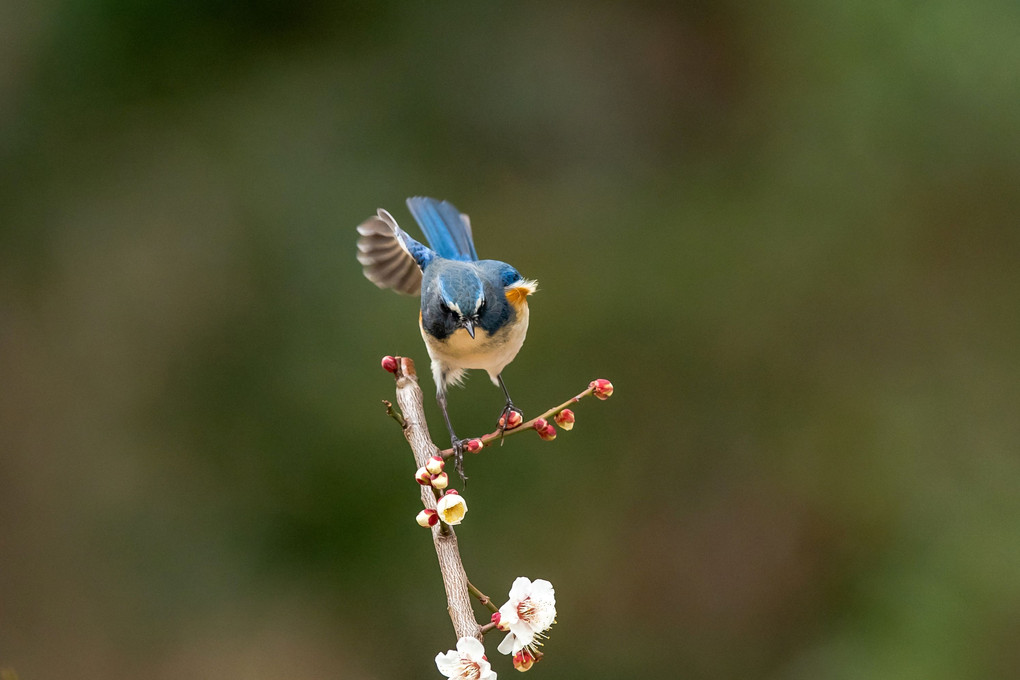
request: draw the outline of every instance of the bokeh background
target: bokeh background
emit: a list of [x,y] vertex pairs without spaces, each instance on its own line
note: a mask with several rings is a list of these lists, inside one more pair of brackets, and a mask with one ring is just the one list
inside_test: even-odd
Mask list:
[[[339,3],[214,0],[51,0],[0,5],[0,663],[27,680],[58,678],[439,678],[431,658],[454,645],[431,541],[412,519],[420,507],[409,452],[380,404],[394,386],[377,362],[383,354],[407,354],[426,367],[413,300],[374,288],[355,263],[355,225],[382,206],[416,232],[402,200],[420,193],[449,199],[472,216],[479,253],[508,261],[539,282],[528,343],[505,376],[517,402],[533,415],[607,376],[618,388],[611,401],[580,404],[576,429],[549,443],[523,436],[470,461],[469,516],[458,532],[470,578],[500,602],[516,575],[550,579],[558,589],[559,617],[536,678],[962,679],[1020,677],[1020,6],[1015,2],[430,2]],[[462,433],[488,432],[502,402],[499,391],[478,375],[450,399]],[[489,637],[489,656],[502,676],[514,672]],[[435,438],[445,431],[430,399]]]

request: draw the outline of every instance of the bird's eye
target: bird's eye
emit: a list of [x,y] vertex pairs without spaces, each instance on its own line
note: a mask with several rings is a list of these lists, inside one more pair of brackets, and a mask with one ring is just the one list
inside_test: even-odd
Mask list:
[[439,305],[441,310],[444,314],[446,314],[450,313],[450,309],[447,304],[443,301],[440,301]]
[[477,311],[477,315],[482,315],[484,312],[486,308],[487,302],[486,300],[482,300],[481,304],[479,306]]

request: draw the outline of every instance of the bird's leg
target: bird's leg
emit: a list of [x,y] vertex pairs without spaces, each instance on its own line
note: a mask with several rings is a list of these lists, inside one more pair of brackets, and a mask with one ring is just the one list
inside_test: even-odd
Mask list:
[[446,391],[441,387],[437,392],[437,401],[440,407],[447,427],[451,437],[451,445],[454,453],[455,463],[455,469],[462,480],[466,482],[467,478],[463,471],[464,449],[464,440],[459,439],[454,431],[447,409]]
[[504,393],[506,399],[506,403],[500,417],[500,439],[502,447],[504,433],[510,420],[510,413],[515,412],[520,415],[523,422],[523,411],[514,405],[500,373],[497,377],[498,382]]

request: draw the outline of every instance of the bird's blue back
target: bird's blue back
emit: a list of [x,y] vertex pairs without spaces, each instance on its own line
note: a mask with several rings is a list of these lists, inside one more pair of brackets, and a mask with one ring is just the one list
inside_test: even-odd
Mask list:
[[451,203],[427,197],[412,197],[407,199],[408,208],[422,229],[432,249],[442,258],[464,261],[478,261],[469,225],[464,217]]

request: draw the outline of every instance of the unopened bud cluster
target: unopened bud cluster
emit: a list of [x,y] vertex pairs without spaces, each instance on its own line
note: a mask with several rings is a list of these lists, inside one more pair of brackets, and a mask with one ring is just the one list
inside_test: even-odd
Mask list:
[[533,421],[532,427],[544,441],[551,441],[555,439],[557,435],[556,425],[566,431],[572,430],[575,422],[575,416],[572,410],[568,409],[564,409],[553,415],[553,423],[543,418],[538,418]]
[[415,474],[415,478],[418,483],[424,486],[431,486],[440,490],[444,489],[448,486],[449,480],[447,473],[443,469],[445,464],[442,456],[434,455],[428,459],[425,465],[419,468]]
[[439,500],[435,509],[427,508],[418,513],[416,520],[419,525],[426,528],[434,526],[441,520],[447,524],[452,525],[460,524],[467,511],[466,502],[455,489],[448,489]]
[[[452,525],[459,524],[462,520],[467,510],[466,502],[460,496],[456,490],[447,488],[449,484],[449,475],[444,471],[445,463],[441,456],[434,455],[427,460],[425,465],[419,468],[415,474],[415,479],[421,486],[430,486],[439,491],[447,490],[439,500],[435,509],[427,508],[418,513],[416,520],[421,527],[432,527],[440,520]],[[482,448],[479,441],[478,449]]]

